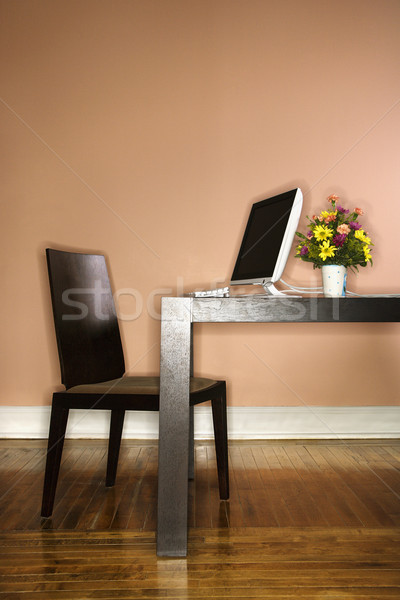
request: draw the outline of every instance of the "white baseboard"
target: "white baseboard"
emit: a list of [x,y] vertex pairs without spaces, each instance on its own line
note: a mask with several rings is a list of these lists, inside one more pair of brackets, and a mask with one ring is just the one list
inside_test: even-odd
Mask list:
[[[400,438],[400,406],[368,406],[366,407],[228,407],[228,434],[230,439],[283,439]],[[2,406],[0,410],[0,438],[47,438],[50,413],[50,407],[12,407]],[[102,411],[85,411],[71,410],[67,431],[67,438],[108,438],[109,415]],[[125,421],[123,437],[131,439],[158,439],[158,413],[137,411],[127,413]],[[211,409],[207,407],[196,407],[195,412],[195,439],[208,439],[213,437]]]

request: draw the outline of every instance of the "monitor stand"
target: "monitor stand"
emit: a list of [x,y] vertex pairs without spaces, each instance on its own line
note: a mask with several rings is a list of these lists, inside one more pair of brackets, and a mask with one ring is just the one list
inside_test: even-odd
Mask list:
[[265,283],[261,284],[267,296],[281,297],[290,298],[301,298],[301,296],[292,294],[287,294],[279,290],[275,287],[273,283],[269,282],[263,282]]

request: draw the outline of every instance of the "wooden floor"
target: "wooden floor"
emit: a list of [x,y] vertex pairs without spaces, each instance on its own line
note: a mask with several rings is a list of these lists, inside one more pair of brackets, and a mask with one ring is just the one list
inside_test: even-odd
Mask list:
[[45,453],[44,441],[0,440],[0,599],[48,599],[125,598],[197,600],[230,598],[240,600],[255,598],[357,599],[400,598],[400,440],[303,442],[230,442],[231,497],[229,502],[219,502],[214,453],[212,442],[196,442],[196,479],[190,485],[189,520],[189,551],[187,559],[161,559],[156,557],[155,542],[157,481],[157,443],[125,441],[121,453],[117,482],[114,488],[104,488],[106,449],[105,441],[66,441],[53,519],[40,520],[40,509]]

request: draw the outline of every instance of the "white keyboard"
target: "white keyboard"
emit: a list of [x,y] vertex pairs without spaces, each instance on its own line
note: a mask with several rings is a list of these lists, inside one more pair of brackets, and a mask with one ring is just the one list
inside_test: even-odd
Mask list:
[[228,297],[229,295],[229,287],[222,287],[224,288],[220,288],[209,290],[197,291],[189,293],[188,296],[195,297]]

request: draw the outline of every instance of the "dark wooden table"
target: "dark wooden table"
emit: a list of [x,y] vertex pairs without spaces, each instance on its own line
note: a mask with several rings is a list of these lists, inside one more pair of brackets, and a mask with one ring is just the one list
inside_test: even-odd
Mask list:
[[400,322],[400,297],[310,298],[263,297],[255,295],[247,297],[211,298],[167,297],[162,299],[161,330],[161,371],[158,494],[157,551],[158,556],[187,556],[188,473],[190,468],[191,446],[191,414],[189,406],[189,383],[192,366],[191,354],[193,323],[267,323],[316,322],[333,323],[356,322]]

